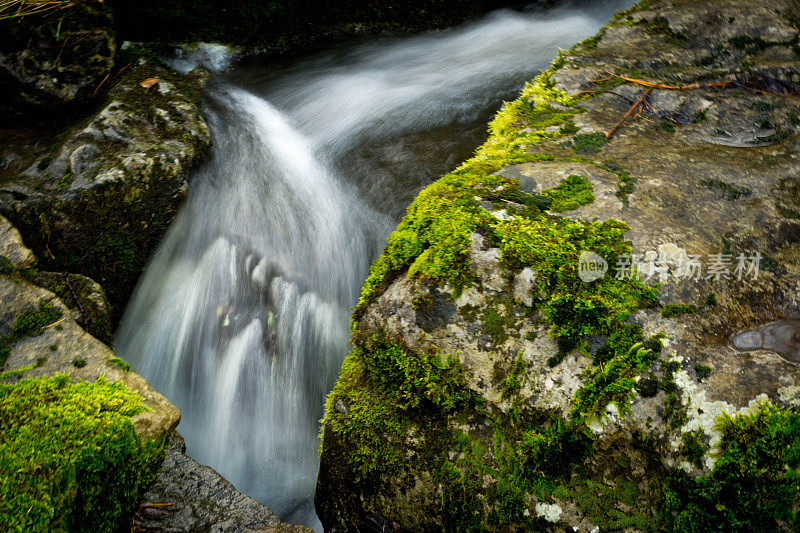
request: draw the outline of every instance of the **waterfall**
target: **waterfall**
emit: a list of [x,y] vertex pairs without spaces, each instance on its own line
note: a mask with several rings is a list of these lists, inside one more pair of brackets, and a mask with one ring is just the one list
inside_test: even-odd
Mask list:
[[548,11],[494,13],[480,21],[457,29],[404,38],[380,39],[357,47],[337,47],[305,59],[280,64],[240,66],[215,76],[208,84],[204,109],[215,139],[210,160],[193,176],[188,198],[141,279],[116,335],[115,347],[151,384],[179,407],[189,455],[215,468],[244,492],[266,503],[284,520],[320,527],[312,505],[318,462],[318,425],[325,397],[334,384],[348,345],[348,318],[370,266],[402,212],[419,189],[468,156],[485,135],[485,121],[499,105],[555,56],[557,50],[595,32],[611,13],[633,2],[610,1],[571,5]]

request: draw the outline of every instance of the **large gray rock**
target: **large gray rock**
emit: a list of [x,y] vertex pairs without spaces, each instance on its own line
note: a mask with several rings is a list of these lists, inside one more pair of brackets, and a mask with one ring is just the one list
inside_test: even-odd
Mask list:
[[185,455],[185,442],[177,432],[170,436],[166,457],[158,477],[143,498],[143,504],[134,518],[135,527],[147,531],[161,531],[173,533],[207,532],[212,533],[234,533],[279,532],[312,533],[308,528],[284,523],[265,505],[237,491],[233,485],[208,466],[202,465]]
[[[792,97],[800,77],[794,0],[757,4],[744,1],[648,1],[615,19],[599,36],[570,51],[503,113],[519,113],[495,124],[492,137],[474,160],[422,193],[382,258],[385,276],[367,281],[364,300],[356,309],[353,340],[355,347],[327,404],[316,505],[324,526],[352,532],[373,522],[415,530],[646,530],[699,528],[731,525],[740,517],[739,527],[792,529],[791,514],[751,511],[779,494],[775,478],[794,475],[796,464],[780,455],[800,437],[770,441],[763,405],[800,408],[799,352],[800,224],[798,106]],[[619,327],[641,326],[642,340],[661,333],[663,348],[641,368],[627,365],[660,342],[652,339],[632,352],[606,353],[608,331],[592,319],[608,298],[625,298],[601,281],[577,279],[579,252],[597,252],[588,231],[571,225],[577,248],[571,261],[541,278],[561,250],[554,250],[539,263],[531,259],[567,223],[541,217],[531,205],[576,174],[591,184],[594,200],[557,215],[573,221],[621,220],[631,228],[625,233],[649,283],[661,282],[657,305],[635,309]],[[551,297],[579,298],[592,293],[586,308],[569,308],[559,319],[584,326],[582,349],[555,341],[545,306]],[[756,477],[744,458],[716,469],[722,450],[734,440],[761,469]],[[681,90],[645,87],[612,74],[672,86],[718,82],[717,86]],[[761,254],[759,275],[735,272],[740,254],[750,257]],[[608,142],[607,135],[642,95],[650,104],[631,116]],[[789,481],[780,508],[799,509],[800,490]],[[465,287],[452,287],[446,267],[459,268],[463,257]],[[725,432],[726,415],[748,428],[739,438]],[[700,279],[688,279],[689,263],[699,255],[704,270]],[[728,260],[726,277],[713,275],[714,260]],[[461,375],[443,371],[451,357]],[[607,277],[619,273],[612,253]],[[780,457],[771,467],[757,453]],[[785,419],[797,421],[796,411],[783,411]],[[594,293],[589,287],[608,287],[609,293]],[[597,404],[582,403],[597,392]],[[495,168],[492,157],[509,160]],[[546,230],[529,223],[551,222]]]

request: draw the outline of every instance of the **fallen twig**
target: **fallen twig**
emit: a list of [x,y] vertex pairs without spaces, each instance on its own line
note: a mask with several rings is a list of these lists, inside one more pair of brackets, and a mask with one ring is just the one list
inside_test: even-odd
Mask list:
[[618,78],[628,82],[633,83],[647,87],[671,90],[685,90],[711,88],[719,87],[722,88],[734,83],[732,80],[726,80],[705,84],[701,84],[695,83],[687,85],[681,86],[663,84],[649,81],[616,74],[613,74],[606,77],[594,80],[588,80],[587,83],[600,83],[614,78]]
[[171,502],[169,503],[156,503],[142,504],[141,503],[140,508],[158,508],[169,507],[173,506],[177,504],[177,502]]
[[[640,98],[631,106],[627,112],[617,124],[608,132],[606,134],[607,139],[610,139],[613,135],[622,125],[636,108],[640,106],[644,101],[645,99],[653,89],[652,87],[644,91]],[[637,116],[641,113],[641,109],[636,116]]]
[[111,73],[112,72],[110,72],[106,74],[106,75],[98,85],[95,89],[92,94],[92,97],[96,96],[97,92],[103,84],[109,77]]

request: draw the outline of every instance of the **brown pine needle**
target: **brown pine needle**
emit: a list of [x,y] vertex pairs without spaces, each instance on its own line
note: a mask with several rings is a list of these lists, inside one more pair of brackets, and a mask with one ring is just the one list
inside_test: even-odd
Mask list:
[[177,504],[177,502],[171,502],[169,503],[154,503],[142,504],[141,503],[140,508],[158,508],[169,507],[173,506]]
[[598,83],[602,82],[607,81],[617,76],[614,74],[613,74],[606,77],[599,79],[594,80],[590,80],[586,83]]
[[95,89],[92,94],[92,97],[96,96],[97,93],[100,88],[110,76],[111,72],[110,72],[106,74],[106,75],[98,85]]
[[[644,91],[640,98],[631,106],[627,112],[622,118],[606,135],[607,139],[610,139],[614,134],[624,123],[627,119],[633,112],[636,108],[640,106],[648,95],[653,89],[652,87]],[[640,109],[639,114],[642,113]],[[638,117],[638,113],[636,116]]]

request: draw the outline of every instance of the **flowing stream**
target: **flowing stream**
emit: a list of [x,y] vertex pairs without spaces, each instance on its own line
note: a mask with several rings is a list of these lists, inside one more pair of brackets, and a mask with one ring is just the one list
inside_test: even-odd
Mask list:
[[[204,109],[215,141],[210,159],[193,177],[187,201],[143,276],[114,339],[117,351],[182,411],[181,434],[186,438],[188,455],[218,470],[240,490],[264,502],[284,520],[320,528],[312,503],[318,464],[318,428],[325,396],[332,388],[348,348],[348,315],[370,266],[409,203],[420,189],[467,158],[485,137],[485,124],[504,99],[512,99],[523,83],[549,64],[558,50],[596,32],[615,11],[633,3],[629,1],[579,2],[546,11],[496,12],[475,23],[450,30],[409,37],[376,39],[365,44],[335,47],[306,58],[271,63],[245,62],[216,74],[207,85]],[[212,46],[204,51],[209,66],[224,66],[223,51]]]

